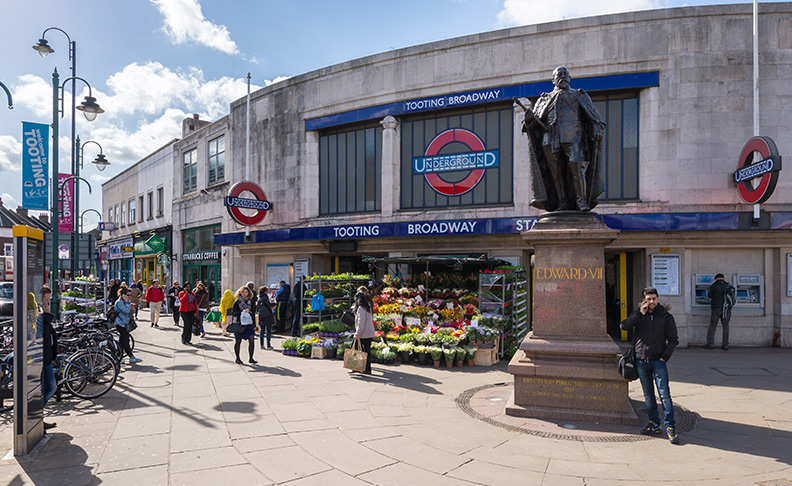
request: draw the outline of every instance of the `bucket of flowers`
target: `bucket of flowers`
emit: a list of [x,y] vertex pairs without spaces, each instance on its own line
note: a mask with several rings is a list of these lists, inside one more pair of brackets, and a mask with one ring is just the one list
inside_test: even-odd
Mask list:
[[467,362],[468,366],[474,366],[476,352],[476,348],[475,346],[471,346],[466,349],[466,354]]
[[413,353],[417,356],[419,366],[420,365],[426,365],[431,356],[429,346],[423,345],[415,345]]
[[326,339],[323,344],[324,349],[325,347],[326,358],[331,359],[336,359],[337,355],[338,344],[335,339]]
[[457,347],[455,350],[455,359],[456,365],[457,367],[461,367],[464,365],[464,361],[467,354],[465,348],[461,347]]
[[380,355],[380,362],[383,364],[391,364],[395,361],[396,357],[396,353],[392,351],[390,347],[386,347],[381,350]]
[[435,368],[439,368],[440,366],[441,359],[443,355],[443,349],[438,346],[432,346],[428,348],[433,361],[433,363]]
[[412,342],[403,342],[398,346],[398,350],[400,354],[400,359],[402,364],[409,364],[411,359],[411,355],[414,351],[415,347]]
[[281,354],[291,356],[296,356],[297,352],[298,338],[290,338],[284,340],[281,344],[283,350]]
[[451,368],[453,367],[453,363],[456,355],[456,349],[454,348],[444,348],[443,351],[447,368]]

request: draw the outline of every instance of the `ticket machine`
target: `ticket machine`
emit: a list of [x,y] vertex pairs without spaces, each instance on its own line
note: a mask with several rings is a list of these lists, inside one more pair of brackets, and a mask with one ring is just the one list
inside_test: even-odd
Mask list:
[[764,308],[764,276],[761,274],[735,274],[732,280],[732,284],[736,290],[736,302],[735,307],[752,308]]

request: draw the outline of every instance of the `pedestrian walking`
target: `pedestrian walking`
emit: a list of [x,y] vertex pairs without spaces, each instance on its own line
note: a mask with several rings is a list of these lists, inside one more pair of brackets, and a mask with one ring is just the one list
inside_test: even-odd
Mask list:
[[714,340],[718,322],[720,320],[722,327],[722,350],[729,350],[729,325],[732,307],[736,301],[735,288],[725,280],[724,274],[719,273],[715,276],[715,280],[708,290],[708,296],[711,300],[711,311],[710,322],[707,333],[705,349],[714,349]]
[[151,285],[146,291],[144,298],[149,305],[150,315],[151,327],[159,327],[158,323],[163,302],[165,297],[163,289],[160,286],[158,280],[154,280]]
[[249,360],[249,364],[258,364],[254,359],[255,339],[255,334],[253,314],[256,312],[252,302],[252,295],[248,287],[240,287],[236,294],[236,300],[233,305],[231,314],[235,322],[239,323],[242,327],[242,332],[235,334],[235,345],[234,347],[237,364],[242,364],[240,356],[241,341],[248,340]]
[[182,345],[192,345],[191,341],[193,332],[193,328],[197,321],[198,311],[195,294],[192,291],[191,284],[188,282],[184,284],[183,290],[179,294],[179,298],[180,304],[178,308],[181,316],[183,329],[182,332]]
[[271,338],[273,325],[275,320],[269,296],[267,287],[261,286],[258,290],[258,320],[260,329],[259,334],[260,345],[261,349],[265,349],[265,335],[266,337],[266,349],[273,349],[271,345]]
[[179,296],[182,289],[180,286],[178,281],[174,281],[172,287],[168,291],[168,307],[171,311],[173,315],[174,323],[177,326],[179,326],[180,315],[179,311],[180,301]]
[[[36,321],[37,325],[37,338],[39,330],[41,332],[42,342],[42,362],[41,381],[42,407],[46,406],[47,402],[57,392],[57,383],[52,364],[58,353],[57,334],[52,325],[54,318],[50,308],[52,291],[48,286],[44,285],[41,290],[42,300],[42,312],[38,317]],[[43,422],[44,429],[48,430],[57,426],[56,422]]]
[[195,294],[198,310],[198,324],[200,328],[200,337],[205,338],[204,320],[210,309],[209,302],[209,294],[204,284],[199,281],[196,285],[196,290]]
[[142,286],[142,283],[133,283],[130,288],[129,293],[128,292],[130,302],[134,305],[133,314],[135,319],[137,320],[137,313],[141,302],[140,298],[142,294],[142,291],[139,285]]
[[128,356],[130,364],[142,361],[142,359],[135,357],[132,352],[130,344],[130,336],[129,332],[130,320],[132,309],[132,305],[129,301],[128,293],[128,289],[122,287],[119,291],[119,297],[114,306],[116,313],[115,325],[119,335],[119,343],[123,352]]
[[276,294],[276,325],[275,332],[281,332],[285,330],[285,323],[288,311],[288,308],[291,291],[289,284],[284,281],[280,281],[280,286]]
[[672,398],[670,392],[667,363],[679,341],[674,317],[658,302],[658,291],[654,288],[648,287],[643,290],[643,300],[638,309],[620,324],[621,329],[628,330],[633,329],[634,337],[637,369],[645,400],[649,422],[640,432],[644,435],[662,434],[655,394],[655,382],[663,405],[664,421],[668,438],[672,444],[680,443],[676,431]]
[[222,335],[224,336],[228,335],[226,328],[231,321],[228,317],[229,316],[235,301],[234,294],[229,290],[225,290],[220,304],[221,320]]
[[354,308],[355,316],[355,337],[359,338],[363,351],[367,354],[366,369],[361,373],[371,375],[371,345],[372,341],[375,336],[375,331],[372,314],[373,304],[372,299],[369,297],[367,288],[362,286],[357,289]]

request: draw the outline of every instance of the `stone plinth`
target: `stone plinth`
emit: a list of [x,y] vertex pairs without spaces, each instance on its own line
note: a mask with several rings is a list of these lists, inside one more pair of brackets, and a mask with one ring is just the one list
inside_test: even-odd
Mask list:
[[637,417],[630,404],[628,396],[628,382],[617,373],[616,357],[621,351],[606,333],[604,249],[620,232],[609,228],[590,214],[558,212],[545,216],[529,231],[522,233],[523,238],[535,248],[534,267],[533,330],[524,340],[509,365],[509,372],[514,375],[515,391],[506,411],[509,415],[538,418],[630,424],[637,424]]

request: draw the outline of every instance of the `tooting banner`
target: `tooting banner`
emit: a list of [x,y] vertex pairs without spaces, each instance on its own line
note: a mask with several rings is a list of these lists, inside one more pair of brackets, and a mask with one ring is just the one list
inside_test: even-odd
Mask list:
[[31,210],[49,210],[48,202],[49,186],[49,162],[48,155],[49,125],[22,121],[22,129],[23,133],[22,142],[23,146],[22,165],[22,207]]

